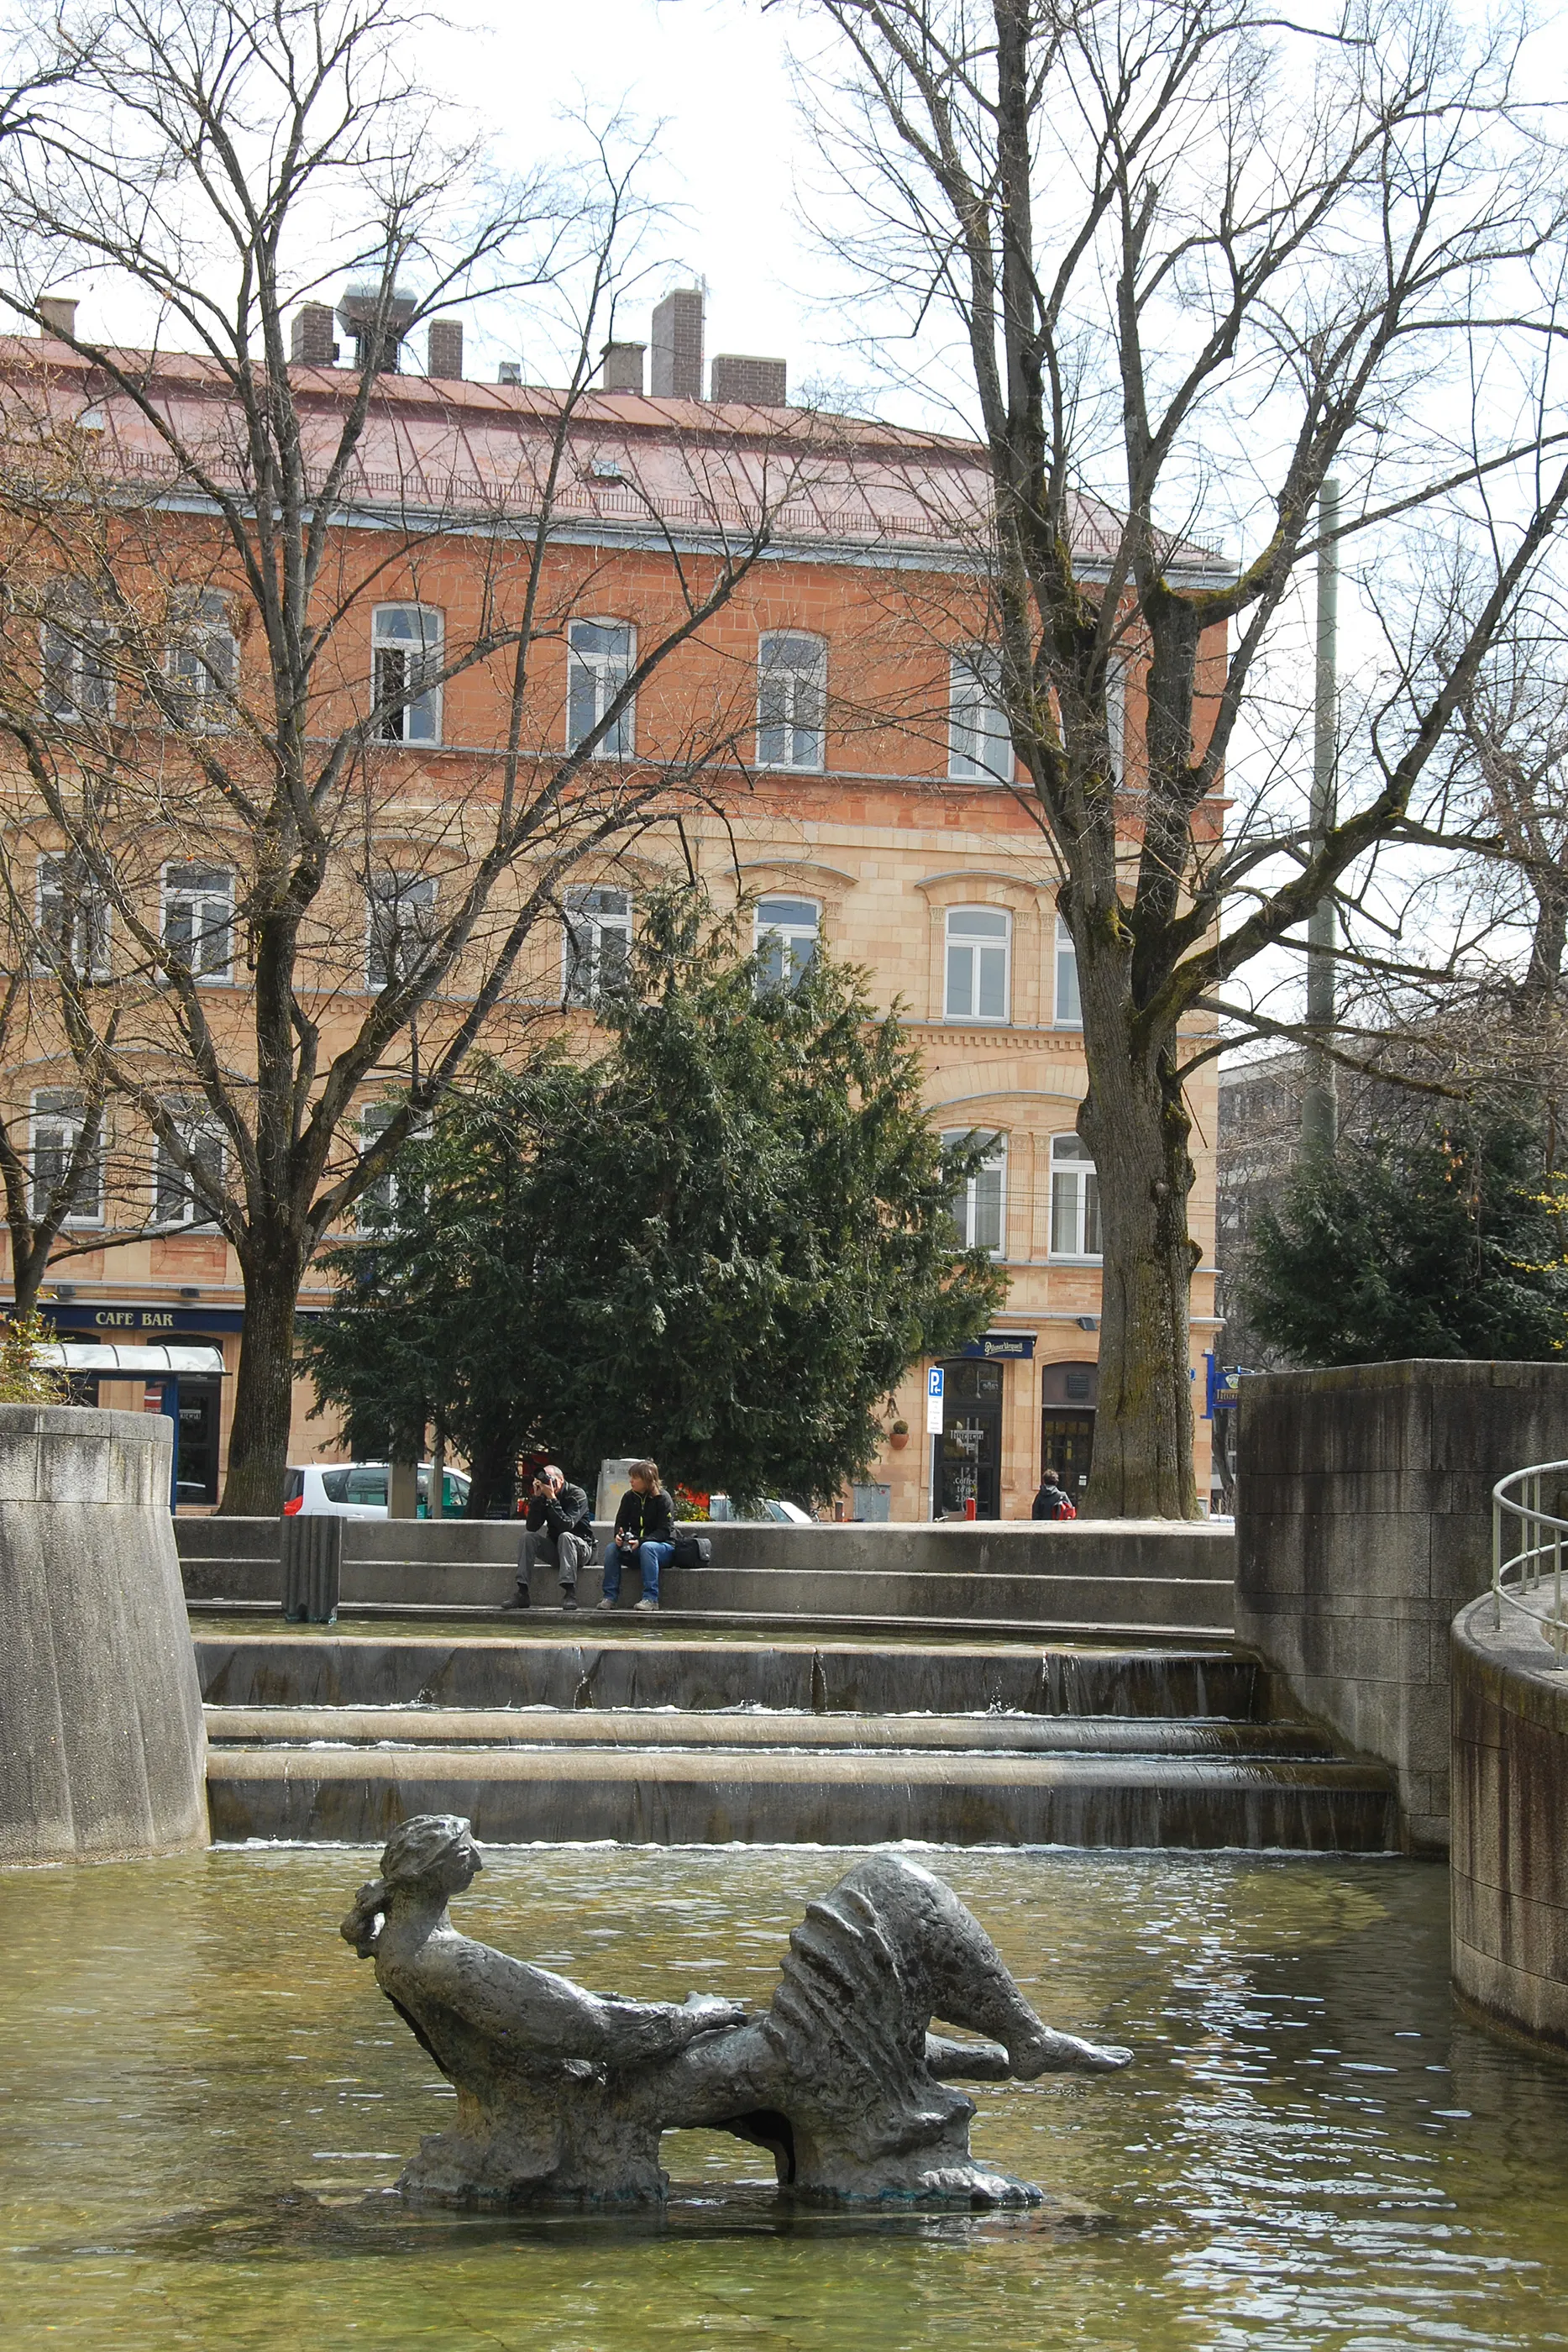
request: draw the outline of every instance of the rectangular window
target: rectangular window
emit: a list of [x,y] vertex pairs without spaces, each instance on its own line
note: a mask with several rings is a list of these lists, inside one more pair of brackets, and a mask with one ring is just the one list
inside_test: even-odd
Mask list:
[[230,625],[225,598],[215,591],[201,591],[186,596],[176,635],[166,658],[169,716],[175,724],[204,732],[223,728],[229,724],[237,674],[237,646]]
[[64,855],[39,858],[37,872],[37,914],[39,965],[42,970],[71,972],[79,979],[104,980],[109,977],[110,907],[101,887],[76,856]]
[[377,607],[372,619],[373,691],[377,711],[374,732],[382,740],[412,744],[437,744],[441,739],[442,693],[436,679],[443,661],[444,615],[431,608],[411,604]]
[[[47,1215],[52,1201],[70,1179],[72,1160],[82,1137],[87,1113],[81,1095],[68,1092],[38,1092],[32,1097],[32,1213],[36,1219]],[[63,1222],[68,1226],[97,1226],[103,1222],[103,1172],[101,1129],[97,1146],[78,1168],[68,1213]]]
[[971,908],[952,909],[947,913],[944,1018],[954,1021],[1004,1024],[1009,1019],[1009,975],[1010,917],[1003,910]]
[[434,936],[436,891],[435,877],[386,872],[371,878],[368,898],[367,986],[376,992],[407,980]]
[[563,997],[568,1004],[591,1006],[603,991],[623,986],[627,976],[632,940],[632,901],[629,892],[601,887],[569,887],[563,898]]
[[807,772],[821,772],[825,761],[825,713],[827,681],[827,646],[821,639],[800,634],[783,632],[764,635],[759,642],[758,764]]
[[154,1222],[161,1226],[211,1227],[215,1222],[213,1202],[222,1195],[225,1160],[224,1131],[206,1108],[170,1106],[169,1109],[174,1131],[174,1146],[161,1136],[156,1143],[154,1183]]
[[1055,986],[1054,1020],[1057,1026],[1081,1028],[1082,1024],[1076,945],[1065,919],[1058,913],[1055,921]]
[[792,989],[810,968],[817,952],[821,911],[814,901],[770,897],[758,901],[756,912],[754,938],[760,989]]
[[[1005,1246],[1007,1138],[998,1133],[988,1139],[989,1149],[981,1166],[952,1201],[951,1213],[962,1249],[979,1248],[1001,1255]],[[972,1130],[948,1130],[942,1135],[942,1143],[949,1148],[973,1143],[977,1139]]]
[[953,656],[950,665],[949,751],[948,775],[953,780],[1009,783],[1015,773],[1009,722],[999,700],[999,657],[993,652],[977,648]]
[[1087,1150],[1076,1133],[1054,1136],[1051,1144],[1051,1255],[1082,1259],[1098,1259],[1102,1254],[1101,1221],[1098,1176]]
[[229,982],[232,971],[235,879],[228,869],[195,865],[170,865],[163,869],[163,942],[171,956],[197,978],[216,982]]
[[41,701],[46,715],[68,724],[106,719],[113,715],[115,698],[110,656],[111,632],[84,591],[66,589],[54,597],[41,628]]
[[[365,1187],[355,1206],[356,1222],[361,1231],[387,1231],[396,1223],[402,1192],[395,1171],[389,1169]],[[395,1103],[379,1103],[369,1106],[360,1114],[359,1126],[361,1152],[368,1152],[382,1137],[401,1107]]]
[[[569,638],[568,746],[572,751],[583,744],[602,720],[629,679],[635,662],[635,632],[627,623],[579,621],[570,625]],[[630,758],[634,745],[634,704],[628,703],[595,745],[593,757]]]

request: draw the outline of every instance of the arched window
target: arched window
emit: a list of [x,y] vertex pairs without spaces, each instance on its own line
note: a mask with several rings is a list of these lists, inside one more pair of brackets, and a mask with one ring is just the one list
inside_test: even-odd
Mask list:
[[1094,1164],[1081,1139],[1074,1132],[1053,1136],[1051,1146],[1051,1253],[1053,1257],[1098,1260],[1102,1254],[1099,1184]]
[[1003,1024],[1009,1021],[1011,918],[1005,910],[992,908],[955,908],[948,911],[946,923],[945,990],[944,1016],[946,1020]]
[[438,675],[443,658],[444,620],[440,612],[415,604],[378,606],[372,619],[373,693],[378,711],[374,730],[381,740],[414,744],[435,744],[441,740],[442,698],[439,684],[424,682]]
[[[580,620],[571,623],[569,635],[568,749],[574,750],[585,742],[625,687],[636,662],[636,632],[628,622]],[[634,749],[635,701],[627,703],[594,746],[593,757],[608,759],[631,758]]]
[[825,762],[825,711],[827,683],[827,646],[821,639],[799,633],[779,632],[764,635],[759,641],[758,760],[759,766],[821,772]]
[[952,780],[995,783],[1012,782],[1015,768],[1009,723],[999,698],[999,658],[993,650],[974,647],[950,657],[949,776]]
[[[1007,1137],[999,1133],[989,1136],[986,1159],[949,1204],[961,1248],[984,1248],[1000,1256],[1006,1247],[1006,1210]],[[944,1146],[950,1149],[981,1140],[973,1130],[946,1130],[941,1136]]]
[[762,989],[793,988],[813,961],[817,950],[821,912],[814,900],[769,897],[758,900],[755,919],[755,946],[758,960],[758,986]]
[[1067,922],[1059,913],[1055,919],[1055,973],[1054,1022],[1056,1026],[1081,1028],[1082,1024],[1076,945]]

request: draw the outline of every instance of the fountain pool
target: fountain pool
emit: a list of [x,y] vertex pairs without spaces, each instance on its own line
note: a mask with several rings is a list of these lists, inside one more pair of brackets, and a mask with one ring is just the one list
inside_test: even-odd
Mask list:
[[[1568,2070],[1490,2038],[1458,2015],[1447,1982],[1447,1876],[1436,1866],[1390,1860],[965,1850],[925,1853],[991,1931],[1024,1991],[1051,2022],[1136,2049],[1126,2075],[976,2086],[975,2151],[1100,2217],[852,2220],[779,2211],[760,2154],[718,2135],[667,2136],[672,2204],[657,2221],[410,2214],[384,2193],[421,2134],[448,2122],[452,2096],[336,1933],[373,1853],[350,1849],[221,1849],[172,1861],[0,1873],[0,2307],[9,2352],[78,2345],[87,2352],[313,2352],[361,2344],[378,2352],[646,2352],[699,2342],[775,2352],[1312,2352],[1568,2345]],[[455,1912],[466,1931],[605,1989],[664,1998],[702,1989],[766,2000],[787,1929],[846,1863],[822,1849],[488,1849],[486,1874]]]

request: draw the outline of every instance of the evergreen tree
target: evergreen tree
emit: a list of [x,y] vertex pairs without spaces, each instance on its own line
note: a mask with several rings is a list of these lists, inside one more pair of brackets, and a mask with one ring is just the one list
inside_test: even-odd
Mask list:
[[945,1150],[921,1105],[919,1061],[896,1016],[874,1013],[861,974],[821,956],[792,986],[763,988],[756,958],[738,950],[735,922],[714,925],[699,895],[688,892],[651,908],[623,985],[601,998],[610,1050],[587,1066],[554,1055],[519,1075],[491,1066],[399,1163],[400,1208],[373,1239],[336,1252],[340,1300],[306,1343],[320,1393],[411,1448],[426,1422],[438,1419],[476,1473],[471,1507],[483,1508],[521,1449],[538,1444],[586,1472],[603,1456],[647,1452],[671,1477],[751,1500],[769,1491],[823,1500],[868,1466],[881,1440],[877,1411],[914,1360],[954,1349],[986,1327],[1007,1281],[984,1252],[956,1253],[949,1204],[989,1140]]
[[1408,1140],[1383,1135],[1343,1144],[1334,1160],[1309,1160],[1298,1168],[1284,1205],[1259,1218],[1243,1286],[1247,1312],[1263,1338],[1301,1364],[1336,1364],[1423,1357],[1546,1360],[1562,1354],[1568,1340],[1568,1204],[1559,1179],[1544,1171],[1541,1139],[1523,1116],[1473,1111]]

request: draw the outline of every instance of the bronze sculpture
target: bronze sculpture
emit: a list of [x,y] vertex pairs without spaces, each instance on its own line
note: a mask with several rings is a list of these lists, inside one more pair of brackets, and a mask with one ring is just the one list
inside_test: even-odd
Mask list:
[[[680,2005],[603,1997],[458,1934],[446,1909],[484,1865],[465,1819],[431,1814],[405,1822],[387,1843],[381,1878],[363,1886],[341,1931],[361,1958],[373,1958],[378,1983],[459,2095],[456,2128],[426,2138],[399,2182],[405,2194],[451,2204],[650,2203],[665,2193],[658,2147],[663,2130],[695,2126],[725,2130],[772,2152],[779,2184],[808,2199],[987,2207],[1038,2204],[1040,2191],[977,2163],[967,2147],[973,2104],[950,2079],[1030,2080],[1050,2070],[1112,2071],[1131,2056],[1051,2031],[1029,2008],[985,1932],[942,1880],[901,1854],[874,1850],[856,1864],[792,1933],[779,1986],[765,2013],[700,1995]],[[929,2033],[933,2015],[988,2040],[961,2042]]]

